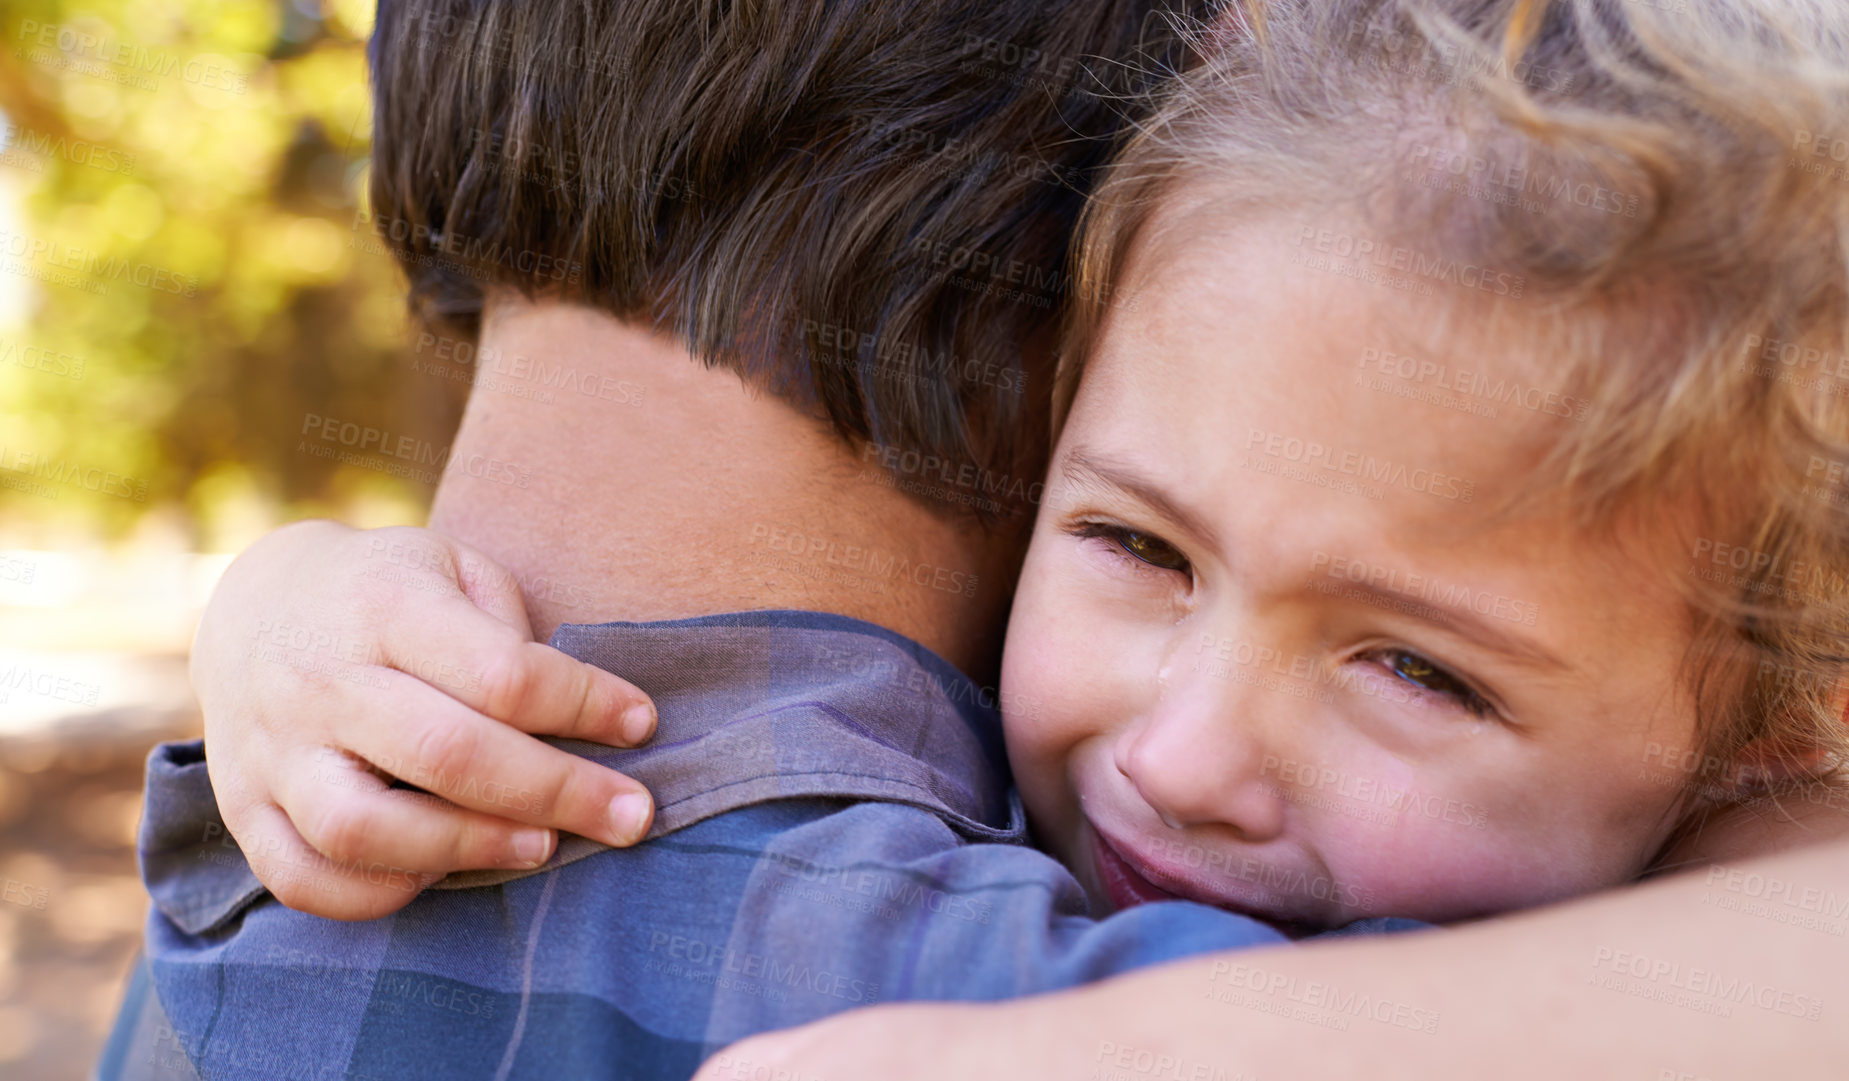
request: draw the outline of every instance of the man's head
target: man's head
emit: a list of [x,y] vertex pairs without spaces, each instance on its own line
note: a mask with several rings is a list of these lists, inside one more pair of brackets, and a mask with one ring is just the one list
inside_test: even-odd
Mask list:
[[1052,332],[1066,294],[1068,241],[1091,179],[1149,73],[1176,61],[1168,8],[1126,0],[883,0],[873,3],[778,0],[752,4],[643,0],[587,4],[542,0],[384,0],[372,44],[376,90],[372,219],[406,269],[417,314],[465,333],[476,332],[486,299],[497,288],[580,303],[673,332],[703,359],[825,417],[842,437],[877,447],[876,460],[934,457],[968,477],[1034,478],[1043,460]]

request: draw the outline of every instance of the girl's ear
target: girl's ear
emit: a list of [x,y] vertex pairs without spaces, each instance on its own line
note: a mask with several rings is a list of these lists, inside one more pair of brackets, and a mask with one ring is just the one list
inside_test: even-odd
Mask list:
[[1818,776],[1824,770],[1829,753],[1828,748],[1810,741],[1785,737],[1766,737],[1747,744],[1734,760],[1730,773],[1733,784],[1743,793]]
[[[1818,776],[1829,767],[1829,748],[1812,740],[1787,735],[1761,738],[1746,745],[1734,760],[1730,772],[1733,783],[1743,792]],[[1841,723],[1849,726],[1849,680],[1839,684],[1832,698],[1831,710]]]

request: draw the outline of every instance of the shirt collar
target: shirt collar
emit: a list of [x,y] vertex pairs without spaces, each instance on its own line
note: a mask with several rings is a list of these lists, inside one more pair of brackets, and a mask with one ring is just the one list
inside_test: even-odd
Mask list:
[[[671,621],[561,625],[551,638],[553,647],[632,681],[654,699],[660,721],[651,743],[633,751],[562,738],[548,741],[627,774],[649,786],[658,806],[649,837],[670,833],[717,814],[767,800],[814,797],[905,803],[929,811],[970,840],[1025,843],[1025,819],[1011,793],[1000,723],[992,695],[921,644],[870,623],[834,614],[772,609]],[[565,836],[551,861],[532,871],[466,871],[445,878],[437,888],[459,888],[507,881],[568,863],[606,847],[585,838]],[[466,779],[437,779],[436,792]]]

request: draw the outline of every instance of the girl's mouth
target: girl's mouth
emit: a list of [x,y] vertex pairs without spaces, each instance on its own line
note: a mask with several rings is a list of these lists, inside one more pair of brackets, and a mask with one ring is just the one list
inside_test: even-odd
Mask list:
[[1318,933],[1322,928],[1272,915],[1258,909],[1246,907],[1219,897],[1178,893],[1155,883],[1094,826],[1090,830],[1093,841],[1093,862],[1101,887],[1119,910],[1150,902],[1170,900],[1195,901],[1262,922],[1289,938],[1296,939]]

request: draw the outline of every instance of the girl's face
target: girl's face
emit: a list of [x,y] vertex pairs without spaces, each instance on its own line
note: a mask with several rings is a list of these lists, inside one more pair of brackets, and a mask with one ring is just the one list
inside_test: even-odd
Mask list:
[[[1057,448],[1009,628],[1003,679],[1010,757],[1039,836],[1108,908],[1179,895],[1259,916],[1298,932],[1381,914],[1447,921],[1549,901],[1635,878],[1668,835],[1678,794],[1645,752],[1692,743],[1694,709],[1677,673],[1690,634],[1680,599],[1659,581],[1670,545],[1631,535],[1621,543],[1588,540],[1552,511],[1496,524],[1485,514],[1532,463],[1536,438],[1573,419],[1577,404],[1523,348],[1523,302],[1490,296],[1485,273],[1431,282],[1429,297],[1336,273],[1342,260],[1318,262],[1319,227],[1293,225],[1193,231],[1129,282],[1085,376]],[[1418,333],[1449,318],[1461,331]]]

